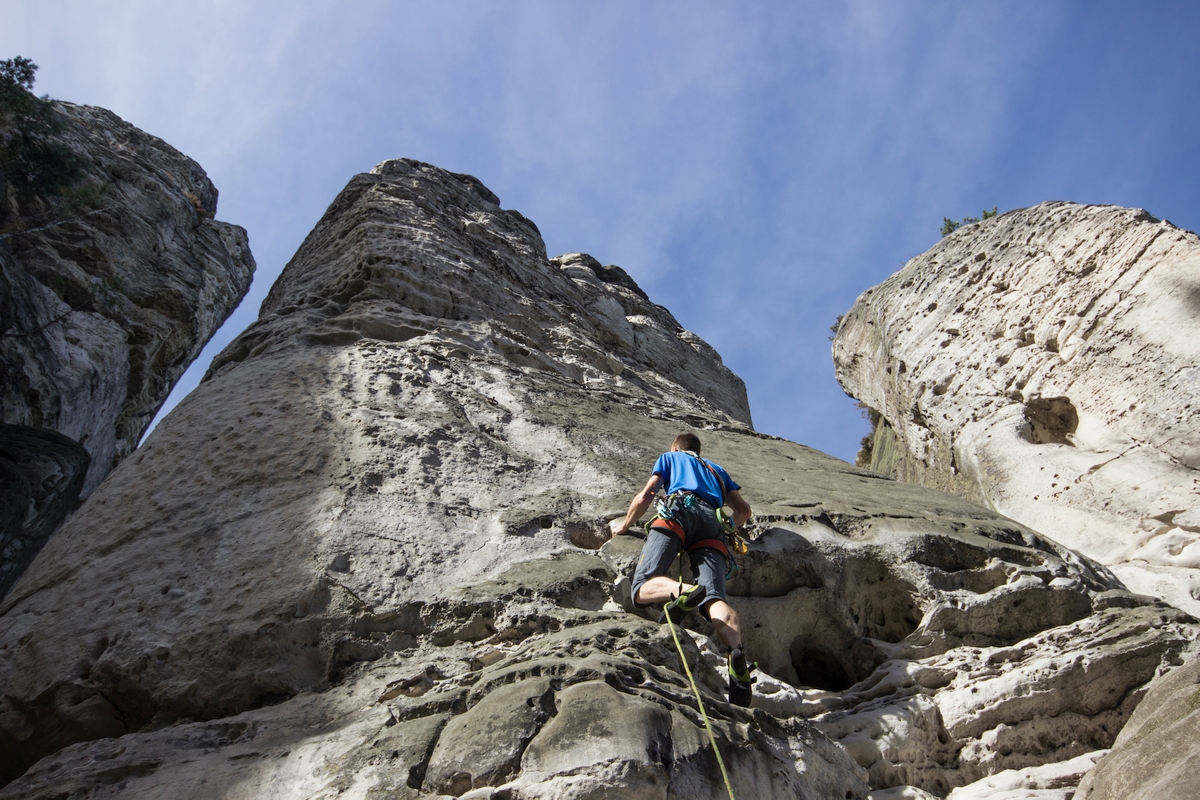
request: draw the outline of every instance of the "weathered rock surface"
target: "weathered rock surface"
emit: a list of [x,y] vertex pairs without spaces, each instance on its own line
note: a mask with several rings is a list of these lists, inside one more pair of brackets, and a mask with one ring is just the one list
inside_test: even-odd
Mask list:
[[1139,210],[1055,202],[1016,211],[955,231],[879,286],[865,292],[842,321],[833,346],[838,378],[846,391],[883,415],[870,447],[872,469],[976,499],[1108,565],[1132,590],[1161,597],[1192,614],[1200,613],[1200,341],[1200,238]]
[[1187,663],[1156,680],[1113,745],[1113,749],[1081,783],[1076,797],[1082,800],[1182,800],[1200,797],[1200,661],[1193,652]]
[[409,161],[392,161],[351,180],[275,283],[262,307],[259,319],[214,361],[209,375],[218,374],[245,359],[320,345],[347,346],[360,341],[399,344],[435,332],[448,356],[475,352],[496,356],[517,367],[554,372],[575,384],[626,391],[708,415],[715,413],[749,425],[750,415],[743,382],[721,364],[719,355],[697,336],[681,328],[665,308],[653,304],[620,267],[603,267],[587,254],[566,254],[548,263],[538,229],[518,212],[500,209],[497,198],[472,176],[456,176],[453,190],[421,179],[420,167]]
[[87,451],[74,440],[50,430],[25,426],[0,424],[0,598],[6,593],[51,534],[73,509],[86,476],[89,459]]
[[81,493],[86,497],[119,461],[132,451],[179,377],[247,292],[255,266],[242,228],[214,220],[218,193],[199,165],[162,141],[135,128],[104,109],[58,102],[55,106],[67,125],[60,138],[88,167],[83,192],[33,208],[10,210],[0,238],[0,404],[4,423],[51,429],[81,443],[92,461]]
[[738,798],[866,798],[869,790],[908,785],[939,795],[996,773],[1064,762],[1110,746],[1157,669],[1175,662],[1198,634],[1196,620],[1152,598],[1130,594],[1105,568],[960,497],[889,480],[750,428],[741,382],[622,273],[581,255],[548,260],[536,229],[473,180],[414,162],[395,160],[351,181],[286,269],[255,324],[217,359],[209,376],[54,536],[0,608],[0,756],[8,798],[201,795],[243,797],[722,798],[726,792],[672,639],[663,627],[619,610],[620,591],[641,547],[634,536],[603,543],[606,520],[621,513],[657,455],[681,428],[700,429],[706,451],[736,476],[756,511],[753,542],[730,586],[752,656],[764,670],[750,711],[724,702],[724,675],[701,622],[683,641]]
[[[86,179],[67,197],[32,200],[25,209],[0,200],[0,426],[17,431],[30,427],[61,435],[83,449],[82,463],[65,443],[47,439],[45,452],[5,449],[28,483],[20,493],[21,517],[0,529],[0,594],[1,598],[80,497],[87,497],[122,458],[132,451],[179,377],[247,292],[254,267],[243,229],[213,219],[218,193],[199,166],[166,144],[101,109],[59,102],[56,107],[66,123],[61,139],[86,165]],[[64,467],[65,459],[87,470],[81,481],[57,481],[41,490],[33,480],[51,460]],[[48,514],[41,506],[48,492],[55,497]]]
[[1102,750],[1085,754],[1065,762],[1017,770],[1006,770],[951,792],[946,800],[1073,800],[1081,780],[1108,751]]

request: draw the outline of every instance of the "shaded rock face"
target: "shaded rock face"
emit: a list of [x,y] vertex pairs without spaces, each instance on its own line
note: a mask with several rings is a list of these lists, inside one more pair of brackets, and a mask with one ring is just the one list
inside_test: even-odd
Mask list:
[[1193,652],[1187,664],[1170,672],[1156,681],[1115,742],[1111,752],[1081,783],[1076,797],[1083,800],[1184,800],[1200,796],[1200,658]]
[[58,102],[55,106],[67,126],[60,138],[86,165],[85,200],[76,197],[9,213],[0,240],[0,404],[4,423],[54,430],[82,444],[92,459],[81,495],[88,496],[118,462],[131,452],[182,373],[246,293],[255,267],[243,228],[214,220],[218,193],[199,165],[162,141],[135,128],[104,109]]
[[841,323],[833,347],[838,379],[846,391],[882,415],[870,446],[873,470],[974,498],[1110,566],[1135,591],[1161,597],[1193,614],[1200,613],[1200,427],[1195,423],[1200,396],[1200,239],[1142,211],[1115,207],[1048,203],[961,228],[878,286],[864,293]]
[[1110,746],[1157,669],[1174,662],[1198,633],[1194,619],[1150,598],[1129,594],[1106,569],[963,498],[890,480],[750,428],[740,382],[621,272],[579,254],[548,260],[536,229],[471,178],[401,160],[352,179],[285,271],[256,324],[224,352],[207,378],[65,525],[0,607],[0,764],[9,783],[0,797],[98,796],[108,786],[133,796],[311,797],[720,798],[728,795],[669,631],[621,608],[641,542],[632,536],[606,541],[605,526],[642,486],[655,457],[681,429],[699,430],[705,452],[729,469],[754,507],[753,540],[729,586],[751,655],[764,669],[751,710],[725,703],[723,661],[696,615],[681,640],[738,798],[866,798],[870,789],[911,785],[940,794],[994,773],[1068,761]]
[[72,439],[46,429],[0,424],[0,598],[6,593],[53,532],[73,509],[87,474],[89,456],[86,450]]

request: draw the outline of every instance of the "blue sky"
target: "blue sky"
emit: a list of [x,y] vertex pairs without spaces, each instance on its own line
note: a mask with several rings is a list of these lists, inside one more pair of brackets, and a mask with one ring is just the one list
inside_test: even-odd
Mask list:
[[747,384],[756,427],[851,460],[867,425],[834,380],[827,328],[864,291],[937,242],[941,220],[1059,200],[1139,206],[1190,230],[1200,229],[1200,43],[1200,2],[953,2],[890,0],[871,2],[303,2],[75,2],[0,0],[0,57],[29,56],[39,65],[37,92],[107,108],[198,160],[220,190],[219,218],[247,227],[259,270],[250,293],[176,389],[168,407],[194,387],[211,357],[250,323],[275,277],[348,178],[387,158],[411,157],[475,176],[540,227],[551,255],[580,250],[625,268],[653,298],[713,345]]

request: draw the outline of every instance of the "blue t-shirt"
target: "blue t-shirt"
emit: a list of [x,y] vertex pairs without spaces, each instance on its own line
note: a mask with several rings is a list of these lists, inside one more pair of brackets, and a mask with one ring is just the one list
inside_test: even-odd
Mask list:
[[[722,467],[704,458],[704,463],[713,466],[712,472],[702,463],[700,458],[688,452],[678,451],[662,453],[655,464],[652,473],[661,477],[668,494],[683,490],[694,491],[715,507],[719,506],[724,496],[740,488]],[[723,492],[713,474],[714,470],[725,484]]]

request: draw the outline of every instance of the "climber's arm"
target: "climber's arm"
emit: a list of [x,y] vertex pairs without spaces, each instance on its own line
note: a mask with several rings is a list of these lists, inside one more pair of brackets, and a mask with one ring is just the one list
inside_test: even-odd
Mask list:
[[634,496],[624,518],[610,521],[610,533],[615,536],[625,534],[633,525],[648,509],[653,500],[661,481],[661,476],[655,474],[650,477],[643,489]]
[[728,493],[726,501],[733,511],[733,519],[735,528],[741,528],[752,516],[752,510],[750,506],[741,496],[737,489]]

